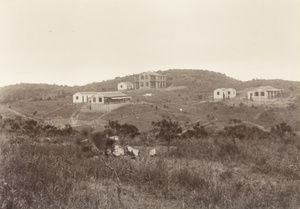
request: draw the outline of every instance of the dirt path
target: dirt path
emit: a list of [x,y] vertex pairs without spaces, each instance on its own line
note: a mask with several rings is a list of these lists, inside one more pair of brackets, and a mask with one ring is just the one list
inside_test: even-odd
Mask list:
[[248,121],[242,121],[242,122],[247,124],[252,125],[266,132],[267,132],[269,131],[262,126]]
[[[76,115],[76,113],[81,109],[81,107],[79,108],[73,112],[73,113],[70,118],[71,125],[74,126],[77,124],[79,114],[78,114]],[[76,116],[75,118],[75,114]]]

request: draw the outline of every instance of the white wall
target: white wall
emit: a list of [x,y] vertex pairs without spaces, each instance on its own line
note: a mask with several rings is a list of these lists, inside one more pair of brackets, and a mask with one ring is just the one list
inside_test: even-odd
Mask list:
[[127,90],[127,84],[123,83],[119,83],[118,86],[118,90]]
[[225,95],[225,99],[235,98],[236,96],[236,90],[231,88],[227,89],[218,89],[214,90],[214,99],[223,99],[223,94]]
[[122,91],[123,90],[133,89],[133,84],[119,83],[118,86],[118,90]]
[[73,97],[73,103],[82,103],[83,102],[82,99],[82,95],[77,93],[78,94],[74,94]]
[[[217,89],[215,90],[214,91],[214,99],[223,99],[223,92],[226,93],[221,89]],[[225,93],[225,97],[226,99],[226,95]]]
[[[254,91],[248,91],[247,93],[247,97],[250,101],[251,97],[251,92],[252,94],[252,100],[255,101],[259,101],[266,100],[268,99],[268,95],[267,91],[261,90],[258,90]],[[258,96],[255,96],[256,91],[258,94]],[[262,94],[262,91],[264,95],[260,95]]]
[[231,89],[227,89],[227,97],[225,98],[235,98],[236,96],[236,90],[234,89],[229,88]]

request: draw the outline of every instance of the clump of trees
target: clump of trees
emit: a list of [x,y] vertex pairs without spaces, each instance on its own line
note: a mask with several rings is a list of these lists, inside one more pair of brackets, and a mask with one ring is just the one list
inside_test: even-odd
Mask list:
[[117,121],[119,120],[113,121],[112,119],[112,121],[110,120],[108,125],[106,128],[106,132],[112,136],[114,135],[122,137],[128,137],[133,138],[139,135],[140,135],[138,128],[133,125],[125,123],[126,124],[121,124]]
[[28,135],[32,137],[45,136],[69,136],[76,135],[77,131],[72,128],[71,125],[67,124],[64,128],[59,128],[55,126],[50,125],[46,125],[42,123],[32,119],[26,119],[19,116],[18,116],[14,118],[6,118],[1,121],[1,127],[2,131],[12,132],[16,132]]
[[200,124],[198,121],[193,127],[193,129],[188,130],[184,133],[182,135],[183,138],[193,138],[191,137],[200,138],[206,137],[210,134],[205,130],[205,127],[200,125]]
[[152,121],[153,130],[152,130],[155,135],[155,136],[157,139],[161,139],[167,142],[168,146],[168,150],[169,150],[170,142],[177,137],[178,137],[178,134],[182,133],[182,129],[178,122],[176,121],[172,121],[170,117],[168,116],[163,116],[163,119],[159,121],[156,122]]
[[276,125],[271,128],[271,133],[273,134],[280,135],[278,136],[282,137],[288,134],[292,134],[293,133],[292,130],[291,126],[284,122],[281,123]]

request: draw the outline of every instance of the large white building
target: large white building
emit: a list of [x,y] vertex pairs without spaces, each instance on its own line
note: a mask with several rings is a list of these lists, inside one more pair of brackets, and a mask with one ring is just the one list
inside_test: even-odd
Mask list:
[[282,95],[282,89],[278,89],[271,86],[262,86],[254,88],[253,89],[248,91],[247,94],[247,98],[252,101],[267,101],[265,100],[276,98]]
[[236,97],[236,90],[232,88],[217,88],[219,89],[215,89],[214,92],[214,99],[218,99],[216,100],[223,99],[231,99]]
[[89,103],[93,105],[94,104],[111,104],[124,103],[130,101],[131,97],[130,97],[123,93],[118,91],[114,91],[110,92],[78,92],[73,95],[73,103]]
[[157,89],[162,88],[166,88],[167,85],[166,84],[167,77],[166,75],[162,75],[155,72],[144,72],[134,77],[134,88],[137,89],[152,89],[156,88]]

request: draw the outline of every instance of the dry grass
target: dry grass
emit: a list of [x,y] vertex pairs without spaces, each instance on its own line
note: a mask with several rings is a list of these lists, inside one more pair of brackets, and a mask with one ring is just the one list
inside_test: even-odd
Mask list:
[[[230,138],[219,136],[196,139],[174,140],[171,145],[171,152],[167,153],[167,148],[156,141],[152,142],[157,151],[158,155],[152,159],[147,154],[153,147],[141,146],[137,147],[142,153],[136,160],[128,156],[117,158],[98,156],[97,151],[85,152],[76,144],[74,139],[68,138],[51,143],[42,143],[25,136],[1,134],[1,174],[0,195],[2,207],[13,208],[218,208],[297,208],[300,203],[300,178],[299,153],[300,145],[298,136],[287,135],[281,138],[277,137],[242,139],[236,139],[235,145]],[[121,183],[120,201],[115,177],[110,169],[103,162],[115,169]]]

